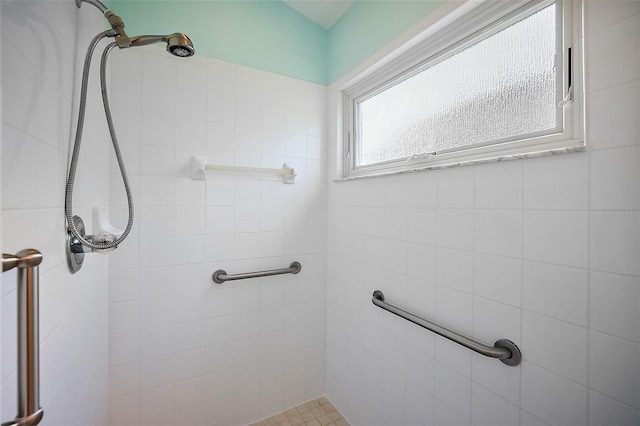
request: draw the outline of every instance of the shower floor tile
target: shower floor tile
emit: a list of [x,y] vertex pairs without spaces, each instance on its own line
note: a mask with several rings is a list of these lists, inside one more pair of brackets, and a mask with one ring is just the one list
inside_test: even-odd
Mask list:
[[349,426],[349,424],[325,396],[317,399],[304,403],[276,415],[252,424],[249,426]]

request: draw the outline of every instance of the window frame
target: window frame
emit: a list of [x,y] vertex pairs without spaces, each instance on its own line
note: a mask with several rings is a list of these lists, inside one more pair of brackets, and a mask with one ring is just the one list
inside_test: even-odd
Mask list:
[[[560,0],[537,0],[481,3],[470,0],[455,18],[445,25],[433,24],[434,29],[422,40],[391,61],[380,61],[385,64],[356,78],[342,93],[343,129],[343,178],[350,178],[446,167],[579,150],[585,147],[584,132],[583,58],[582,49],[582,1]],[[556,99],[563,100],[557,108],[556,128],[552,130],[479,143],[438,152],[405,157],[367,165],[356,165],[356,159],[358,131],[357,125],[358,103],[369,98],[474,44],[483,39],[551,4],[556,4],[556,53],[557,80]]]

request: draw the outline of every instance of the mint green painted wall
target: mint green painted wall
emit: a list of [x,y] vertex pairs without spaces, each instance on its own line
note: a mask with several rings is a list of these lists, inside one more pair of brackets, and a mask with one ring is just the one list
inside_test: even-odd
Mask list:
[[163,34],[183,31],[192,39],[197,54],[322,84],[327,84],[327,33],[324,28],[307,19],[281,1],[148,1],[112,0],[108,5],[114,12],[122,17],[129,35],[144,34]]
[[390,42],[444,3],[446,1],[426,0],[400,1],[375,1],[359,0],[350,8],[329,32],[328,37],[328,81],[333,82]]
[[107,5],[124,19],[128,35],[186,32],[194,43],[197,54],[268,71],[321,84],[330,84],[394,39],[438,7],[446,0],[358,0],[331,29],[327,30],[311,21],[279,0],[109,0]]

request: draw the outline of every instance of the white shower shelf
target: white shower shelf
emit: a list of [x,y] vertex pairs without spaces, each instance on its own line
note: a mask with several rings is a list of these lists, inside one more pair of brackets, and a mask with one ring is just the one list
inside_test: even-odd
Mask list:
[[192,159],[192,179],[202,180],[206,179],[206,171],[219,171],[238,172],[261,173],[272,173],[282,175],[283,183],[287,184],[291,184],[295,183],[296,174],[294,169],[290,167],[285,163],[281,169],[239,166],[234,166],[211,164],[207,163],[206,157],[200,156],[194,156]]

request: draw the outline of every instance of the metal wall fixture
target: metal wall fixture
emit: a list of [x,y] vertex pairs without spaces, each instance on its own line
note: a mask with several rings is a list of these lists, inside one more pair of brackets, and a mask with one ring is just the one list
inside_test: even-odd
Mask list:
[[17,414],[14,420],[2,424],[2,426],[31,426],[39,424],[43,417],[45,411],[40,407],[39,394],[39,267],[43,258],[42,254],[34,249],[24,249],[15,254],[3,254],[2,262],[3,272],[17,267],[17,324],[18,330],[17,337]]
[[498,359],[505,364],[512,366],[517,366],[521,362],[522,356],[518,347],[511,341],[507,339],[501,339],[495,342],[494,346],[492,347],[441,325],[418,316],[412,313],[390,304],[384,301],[384,295],[381,290],[376,290],[373,294],[372,303],[381,308],[450,340],[485,356]]
[[232,166],[224,165],[208,164],[205,157],[199,156],[194,156],[192,159],[192,179],[203,180],[206,178],[206,171],[218,171],[239,172],[262,173],[278,174],[282,176],[284,184],[294,184],[296,175],[294,169],[290,167],[285,163],[281,169],[271,168],[252,167],[240,166]]
[[211,279],[217,284],[221,284],[228,281],[270,276],[274,275],[289,274],[287,273],[296,274],[301,271],[301,263],[295,261],[290,264],[289,268],[261,271],[229,275],[228,276],[227,272],[221,269],[214,272]]

